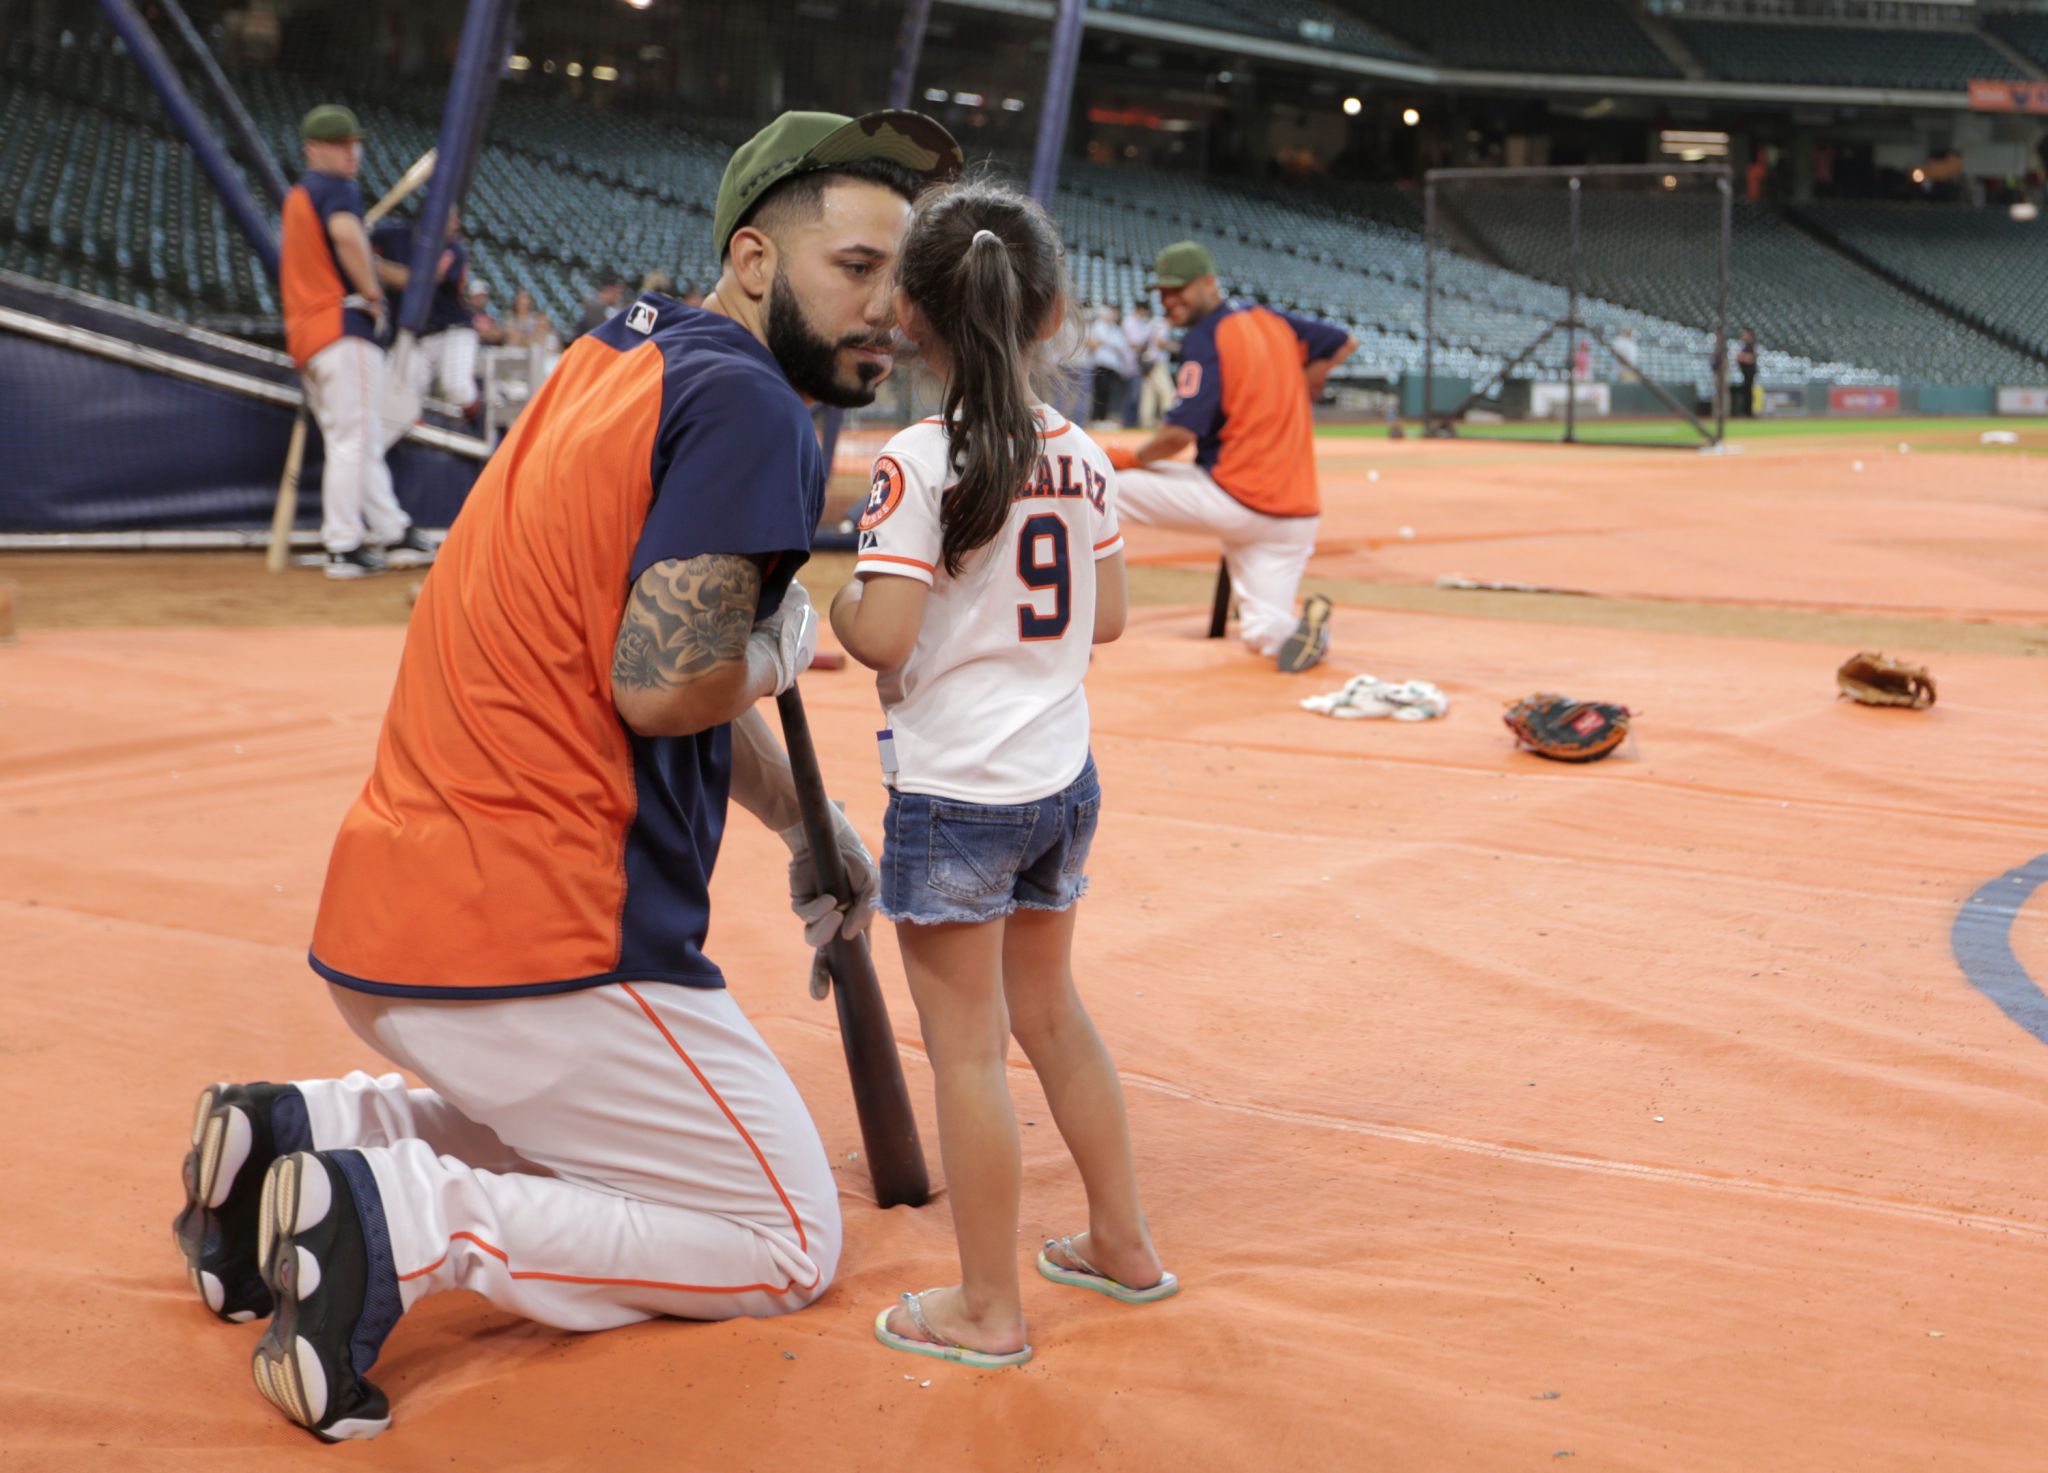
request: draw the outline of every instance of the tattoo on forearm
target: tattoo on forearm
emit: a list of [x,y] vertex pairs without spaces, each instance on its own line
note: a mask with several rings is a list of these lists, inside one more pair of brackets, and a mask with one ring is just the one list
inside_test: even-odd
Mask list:
[[631,592],[615,646],[612,676],[615,687],[659,690],[672,688],[723,664],[744,658],[761,590],[761,571],[750,558],[728,555],[708,555],[686,560],[665,560],[646,570]]

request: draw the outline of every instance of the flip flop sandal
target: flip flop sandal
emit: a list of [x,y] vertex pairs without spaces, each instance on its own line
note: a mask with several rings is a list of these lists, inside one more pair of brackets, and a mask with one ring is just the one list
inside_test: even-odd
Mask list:
[[906,1293],[900,1296],[900,1303],[907,1311],[923,1340],[911,1339],[887,1329],[888,1319],[895,1306],[887,1306],[875,1317],[874,1330],[877,1340],[893,1349],[981,1368],[991,1369],[1023,1365],[1032,1358],[1032,1349],[1028,1344],[1017,1351],[1004,1354],[977,1351],[948,1340],[930,1326],[921,1308],[922,1293]]
[[[1088,1289],[1128,1304],[1151,1303],[1171,1297],[1179,1291],[1179,1280],[1171,1272],[1163,1272],[1158,1284],[1142,1289],[1133,1289],[1113,1279],[1093,1267],[1074,1249],[1072,1237],[1047,1240],[1037,1259],[1037,1269],[1042,1276],[1058,1284]],[[1073,1267],[1067,1267],[1054,1262],[1048,1255],[1053,1250],[1059,1251]]]
[[1277,667],[1283,673],[1301,673],[1319,664],[1327,652],[1329,644],[1328,626],[1332,611],[1331,601],[1322,594],[1307,597],[1298,626],[1288,637],[1277,657]]

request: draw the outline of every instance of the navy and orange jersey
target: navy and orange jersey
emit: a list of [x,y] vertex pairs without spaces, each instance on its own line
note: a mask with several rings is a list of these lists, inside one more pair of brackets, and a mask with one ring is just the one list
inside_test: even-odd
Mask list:
[[[466,301],[468,253],[465,243],[457,238],[450,240],[446,248],[453,256],[447,275],[436,282],[423,335],[431,335],[452,328],[473,326],[474,316]],[[410,267],[414,241],[413,224],[407,221],[385,221],[370,232],[371,247],[378,257],[402,266]]]
[[727,317],[648,296],[574,344],[488,463],[455,523],[414,609],[372,772],[336,838],[313,937],[312,966],[330,982],[380,994],[475,998],[558,992],[629,979],[719,988],[724,979],[706,953],[709,885],[725,823],[733,752],[729,726],[681,738],[642,738],[619,719],[610,682],[617,633],[632,585],[654,563],[717,554],[750,556],[767,569],[757,615],[778,607],[822,513],[825,467],[809,415],[764,345]]
[[1320,511],[1313,442],[1313,422],[1304,373],[1306,363],[1336,355],[1351,336],[1342,326],[1243,302],[1225,302],[1186,331],[1177,367],[1178,402],[1164,419],[1197,435],[1197,461],[1223,489],[1254,510],[1275,516],[1316,516]]
[[328,230],[328,222],[335,214],[363,215],[362,197],[354,180],[309,170],[287,194],[282,211],[280,282],[287,347],[296,365],[302,369],[317,353],[345,335],[375,340],[374,324],[369,314],[343,305],[344,298],[355,290],[341,271]]

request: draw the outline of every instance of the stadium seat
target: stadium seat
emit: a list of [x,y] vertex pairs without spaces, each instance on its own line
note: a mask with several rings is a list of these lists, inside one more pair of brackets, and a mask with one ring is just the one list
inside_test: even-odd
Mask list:
[[2021,71],[1977,35],[1961,30],[1899,28],[1880,30],[1842,25],[1684,21],[1675,24],[1684,42],[1714,76],[1731,81],[1877,87],[1931,91],[1961,91],[1971,79],[2015,79]]

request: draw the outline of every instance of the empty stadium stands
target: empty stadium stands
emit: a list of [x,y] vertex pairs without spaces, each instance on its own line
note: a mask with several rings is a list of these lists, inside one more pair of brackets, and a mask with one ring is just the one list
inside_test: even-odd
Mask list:
[[1984,17],[1985,27],[2037,65],[2048,68],[2048,14],[2037,12],[2005,12],[1989,14]]
[[1417,44],[1446,66],[1493,70],[1659,77],[1677,77],[1681,73],[1618,0],[1341,0],[1346,7],[1390,33]]
[[[31,55],[16,45],[6,52],[0,108],[0,265],[188,319],[234,314],[275,316],[276,297],[126,57],[110,46]],[[1222,180],[1072,164],[1055,203],[1081,297],[1122,303],[1142,296],[1154,251],[1191,234],[1211,241],[1235,290],[1347,322],[1362,344],[1351,368],[1367,374],[1412,374],[1423,364],[1424,252],[1417,196],[1396,186]],[[562,328],[602,269],[659,270],[703,285],[715,277],[708,216],[729,143],[642,117],[511,93],[501,97],[465,215],[476,277],[491,282],[499,311],[524,288]],[[2037,381],[2041,365],[1881,279],[1760,207],[1741,206],[1730,321],[1764,327],[1767,376],[1840,380]],[[1435,320],[1439,372],[1484,379],[1565,311],[1562,218],[1505,196],[1470,202],[1469,233],[1487,259],[1440,256]],[[1664,383],[1709,385],[1714,282],[1701,257],[1712,223],[1650,212],[1639,226],[1595,219],[1631,244],[1587,264],[1583,312],[1606,332],[1634,329],[1641,368]],[[2027,346],[2048,348],[2042,303],[2018,289],[2033,276],[2009,263],[2027,236],[1973,242],[1983,267],[1941,273],[1933,253],[1964,246],[1921,238],[1917,220],[1863,249],[1869,258],[1974,323],[2014,318]],[[438,93],[396,84],[353,99],[369,129],[363,183],[372,197],[433,142]],[[302,78],[261,71],[237,80],[279,159],[296,156],[296,121],[322,90]],[[1563,375],[1567,350],[1561,337],[1516,371],[1528,377]],[[1985,216],[1942,216],[1941,232],[1967,232]],[[1869,235],[1872,227],[1845,213],[1839,229]],[[1375,16],[1410,1],[1375,0]],[[1601,352],[1595,374],[1614,369]]]
[[[1729,327],[1757,326],[1766,344],[1816,361],[1877,366],[1897,376],[1941,383],[2026,382],[2041,376],[2042,365],[1880,279],[1760,205],[1737,202]],[[1716,208],[1709,201],[1675,202],[1665,211],[1645,211],[1631,198],[1588,189],[1583,204],[1587,235],[1613,247],[1588,253],[1581,265],[1582,290],[1683,322],[1709,321],[1715,279],[1701,268],[1700,243]],[[1566,280],[1568,234],[1560,201],[1501,191],[1471,190],[1445,200],[1503,263],[1551,283]],[[1688,207],[1700,218],[1683,218]]]
[[1752,23],[1690,20],[1674,23],[1679,36],[1716,78],[1740,82],[1872,87],[1929,91],[1961,91],[1971,79],[2015,79],[2024,74],[1976,34],[1962,30],[1910,29],[1882,30],[1831,24]]
[[1993,332],[2015,340],[2036,355],[2048,356],[2048,276],[2041,268],[2048,241],[2047,227],[2038,221],[2014,221],[2002,212],[1912,204],[1828,202],[1800,208],[1798,218],[1891,276]]
[[1427,60],[1418,50],[1376,28],[1339,5],[1319,0],[1160,0],[1094,0],[1098,7],[1145,19],[1336,50],[1344,53],[1411,62]]

